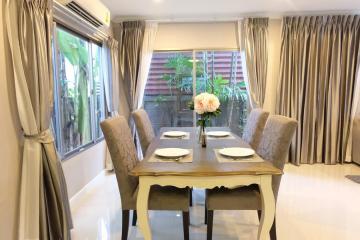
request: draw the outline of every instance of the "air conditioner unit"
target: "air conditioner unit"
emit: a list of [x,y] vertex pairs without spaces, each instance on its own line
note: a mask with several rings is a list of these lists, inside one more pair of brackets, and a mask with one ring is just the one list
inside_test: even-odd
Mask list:
[[59,3],[65,6],[89,23],[98,28],[99,27],[104,26],[108,27],[110,24],[110,12],[106,6],[98,0],[57,0]]

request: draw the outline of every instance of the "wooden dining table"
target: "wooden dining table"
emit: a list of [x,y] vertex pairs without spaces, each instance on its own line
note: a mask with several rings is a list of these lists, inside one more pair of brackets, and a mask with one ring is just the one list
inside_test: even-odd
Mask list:
[[[139,177],[139,186],[137,198],[137,205],[138,223],[145,240],[151,240],[152,236],[149,223],[148,210],[148,201],[150,189],[152,185],[168,186],[173,186],[181,188],[190,187],[209,189],[220,187],[235,188],[241,186],[246,186],[258,183],[262,200],[262,207],[261,216],[257,239],[263,240],[267,239],[275,214],[275,201],[272,189],[272,176],[282,174],[282,171],[274,166],[271,162],[265,161],[259,162],[243,161],[229,162],[219,162],[216,155],[215,150],[227,147],[251,147],[239,137],[233,133],[231,138],[216,138],[207,140],[207,147],[203,148],[198,142],[197,128],[191,127],[177,127],[175,128],[162,128],[159,135],[153,140],[148,149],[143,160],[131,171],[131,175]],[[192,162],[181,163],[177,162],[149,162],[150,159],[154,157],[154,150],[161,148],[182,148],[192,150]],[[182,131],[191,134],[187,139],[162,139],[162,132],[175,130]],[[229,131],[229,128],[211,128],[215,130]]]

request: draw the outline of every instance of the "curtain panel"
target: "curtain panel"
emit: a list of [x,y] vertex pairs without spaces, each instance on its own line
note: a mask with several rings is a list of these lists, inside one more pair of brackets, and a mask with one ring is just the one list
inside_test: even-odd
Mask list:
[[[103,61],[108,68],[104,67],[104,83],[105,91],[106,103],[108,114],[108,116],[117,116],[119,109],[119,73],[120,75],[119,66],[119,51],[118,42],[112,37],[110,37],[103,42]],[[107,148],[105,162],[105,169],[110,171],[114,169],[110,154]]]
[[22,126],[24,137],[24,142],[21,178],[18,235],[18,239],[70,239],[70,229],[72,225],[68,198],[65,180],[60,162],[55,148],[53,135],[50,126],[53,104],[53,81],[51,53],[52,19],[52,1],[42,0],[6,0],[5,13],[6,27],[9,40],[15,80],[15,91],[19,117]]
[[[139,92],[138,86],[139,86],[138,82],[140,74],[141,61],[142,51],[145,29],[145,21],[132,21],[128,22],[124,22],[119,24],[117,28],[119,29],[117,32],[120,45],[120,55],[119,59],[120,77],[124,84],[125,92],[129,106],[130,113],[137,109]],[[142,154],[140,144],[135,125],[131,116],[129,120],[130,124],[131,130],[134,136],[134,140],[136,145],[139,158],[142,158]]]
[[356,73],[358,69],[359,61],[360,29],[360,16],[317,16],[295,17],[285,17],[283,21],[281,55],[280,74],[277,103],[277,113],[297,119],[299,123],[290,151],[289,161],[297,165],[304,163],[321,163],[330,164],[343,163],[346,156],[346,151],[349,140],[354,105],[356,84]]
[[245,79],[250,100],[251,108],[263,107],[265,96],[267,75],[268,55],[268,26],[269,18],[248,18],[243,20],[238,23],[239,28],[240,49],[245,52],[246,70],[246,79]]
[[140,109],[143,105],[143,101],[144,93],[149,72],[153,53],[156,36],[158,28],[158,23],[152,22],[146,22],[142,47],[139,72],[137,83],[136,91],[136,95],[135,97],[137,102],[136,105],[136,109]]
[[130,112],[134,111],[137,107],[138,102],[136,98],[139,74],[141,57],[145,28],[145,21],[132,21],[130,22],[122,22],[122,39],[120,49],[120,66],[122,77],[125,87],[130,110]]

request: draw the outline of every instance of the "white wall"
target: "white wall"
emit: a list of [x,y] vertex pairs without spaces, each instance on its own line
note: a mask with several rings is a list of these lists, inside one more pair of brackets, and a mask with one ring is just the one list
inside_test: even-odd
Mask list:
[[90,148],[80,153],[69,159],[63,161],[62,164],[67,184],[68,190],[69,198],[71,198],[96,176],[103,171],[105,164],[105,154],[106,146],[105,141],[103,141]]
[[199,23],[160,23],[158,29],[154,50],[181,50],[204,49],[237,49],[238,47],[237,43],[236,26],[236,22],[203,22]]

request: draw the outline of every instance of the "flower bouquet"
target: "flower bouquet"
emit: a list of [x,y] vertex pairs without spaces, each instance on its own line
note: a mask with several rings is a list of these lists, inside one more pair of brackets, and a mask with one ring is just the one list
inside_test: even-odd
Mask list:
[[201,146],[206,147],[206,136],[205,129],[207,124],[212,117],[216,117],[217,116],[221,113],[220,106],[220,102],[217,96],[213,94],[207,93],[206,92],[198,95],[194,98],[194,101],[190,102],[189,105],[190,109],[195,111],[200,117],[197,121],[197,123],[200,127],[199,138],[199,142],[203,145]]

